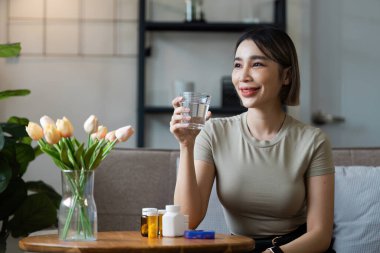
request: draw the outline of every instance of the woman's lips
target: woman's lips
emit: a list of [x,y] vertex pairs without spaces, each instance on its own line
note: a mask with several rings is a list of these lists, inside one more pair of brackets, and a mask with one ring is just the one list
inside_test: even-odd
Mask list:
[[242,96],[246,97],[250,97],[255,95],[259,92],[260,88],[260,87],[243,87],[239,88],[242,95]]

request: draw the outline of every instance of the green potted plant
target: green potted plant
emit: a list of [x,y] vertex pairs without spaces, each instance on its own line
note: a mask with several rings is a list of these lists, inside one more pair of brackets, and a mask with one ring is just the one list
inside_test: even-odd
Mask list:
[[[0,122],[0,221],[1,225],[0,234],[0,253],[6,252],[6,242],[9,235],[16,237],[25,236],[32,232],[56,225],[57,221],[57,210],[62,197],[50,186],[41,181],[37,181],[25,182],[23,178],[29,164],[32,161],[41,153],[39,147],[33,147],[31,138],[28,135],[25,128],[28,124],[29,120],[25,118],[12,116],[5,122]],[[21,48],[19,43],[12,44],[0,45],[0,57],[14,57],[19,55]],[[0,100],[14,96],[24,96],[29,94],[30,90],[5,90],[0,92]]]

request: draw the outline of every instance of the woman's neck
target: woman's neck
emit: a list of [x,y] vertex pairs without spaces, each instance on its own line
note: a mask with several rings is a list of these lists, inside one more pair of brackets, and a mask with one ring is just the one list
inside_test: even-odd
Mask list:
[[254,108],[251,108],[248,110],[247,121],[248,128],[252,136],[258,140],[270,140],[275,137],[282,127],[286,117],[286,113],[280,108],[277,110],[265,111]]

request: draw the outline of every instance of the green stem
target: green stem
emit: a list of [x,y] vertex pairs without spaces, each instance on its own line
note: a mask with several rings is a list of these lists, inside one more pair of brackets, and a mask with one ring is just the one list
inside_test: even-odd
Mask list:
[[79,219],[76,225],[76,229],[78,232],[83,231],[84,237],[87,238],[93,236],[93,233],[91,225],[85,205],[85,198],[84,194],[88,177],[86,177],[86,172],[83,168],[77,180],[71,178],[67,176],[70,186],[70,188],[74,196],[73,201],[68,214],[66,220],[63,232],[63,239],[66,240],[73,214],[78,202],[79,202]]
[[105,150],[103,152],[102,156],[102,160],[105,159],[105,158],[108,154],[113,148],[117,142],[117,139],[113,141],[114,142],[109,143]]

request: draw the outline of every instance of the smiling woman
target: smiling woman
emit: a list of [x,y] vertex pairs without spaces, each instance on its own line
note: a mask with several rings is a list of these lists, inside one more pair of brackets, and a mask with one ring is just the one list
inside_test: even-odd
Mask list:
[[232,75],[232,82],[247,112],[233,117],[210,119],[200,132],[188,131],[181,123],[183,109],[180,105],[181,97],[175,98],[173,102],[174,112],[170,126],[171,131],[180,143],[180,158],[174,202],[182,206],[183,212],[190,215],[190,227],[196,228],[206,214],[212,186],[215,180],[220,201],[224,207],[224,214],[231,233],[255,238],[256,244],[255,253],[284,252],[334,252],[330,246],[333,223],[334,168],[330,144],[324,133],[293,118],[283,110],[283,106],[298,105],[300,84],[297,56],[293,43],[286,33],[276,28],[263,26],[247,32],[237,41]]

